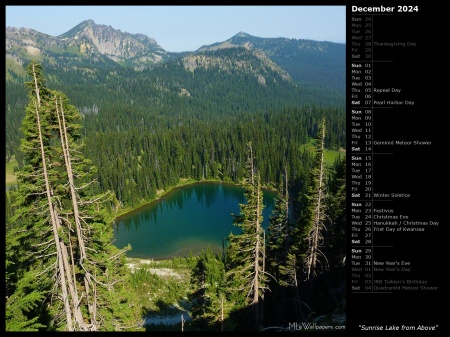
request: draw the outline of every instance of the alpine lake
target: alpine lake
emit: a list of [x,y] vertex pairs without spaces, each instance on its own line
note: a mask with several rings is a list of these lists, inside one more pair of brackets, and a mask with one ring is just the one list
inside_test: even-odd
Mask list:
[[[215,252],[220,252],[227,244],[227,238],[230,233],[237,234],[242,233],[241,229],[233,224],[232,214],[240,215],[240,204],[246,203],[243,186],[216,182],[201,182],[178,187],[173,189],[159,199],[140,208],[121,216],[115,220],[114,227],[115,246],[122,248],[130,244],[133,248],[125,254],[130,257],[159,260],[175,257],[185,257],[198,254],[209,247]],[[263,219],[262,226],[267,229],[277,193],[273,191],[263,189]]]

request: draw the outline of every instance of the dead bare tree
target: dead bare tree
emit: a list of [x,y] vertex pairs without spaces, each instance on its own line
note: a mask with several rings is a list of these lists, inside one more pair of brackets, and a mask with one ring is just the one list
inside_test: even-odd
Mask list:
[[42,133],[40,117],[41,101],[40,92],[39,77],[33,63],[32,68],[33,79],[35,84],[35,90],[36,100],[34,103],[36,115],[37,126],[45,185],[46,194],[49,208],[51,222],[57,255],[57,261],[58,261],[56,274],[59,275],[59,280],[61,287],[62,299],[66,316],[67,328],[70,331],[80,330],[85,331],[89,330],[87,325],[84,321],[82,313],[79,304],[80,303],[77,288],[74,282],[71,271],[67,247],[63,240],[59,234],[62,227],[58,213],[58,207],[51,188],[45,151]]
[[309,244],[305,260],[306,276],[306,280],[309,280],[309,294],[313,293],[312,292],[314,281],[317,274],[319,265],[321,265],[324,259],[326,263],[326,257],[320,249],[324,240],[322,233],[326,228],[324,224],[325,217],[326,217],[324,209],[325,205],[324,201],[325,197],[325,162],[324,158],[325,142],[325,119],[322,119],[319,129],[317,140],[316,151],[317,164],[313,170],[312,179],[313,189],[312,202],[310,206],[313,210],[311,228],[308,237]]

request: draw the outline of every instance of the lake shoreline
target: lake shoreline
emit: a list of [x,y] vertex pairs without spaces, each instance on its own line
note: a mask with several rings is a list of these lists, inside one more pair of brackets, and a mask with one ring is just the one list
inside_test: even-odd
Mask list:
[[[240,214],[240,205],[245,203],[245,190],[242,184],[216,181],[185,182],[182,186],[175,187],[162,194],[152,202],[144,204],[117,217],[114,224],[115,245],[120,248],[130,244],[133,248],[126,256],[145,259],[166,260],[174,256],[187,258],[198,254],[209,246],[214,251],[218,253],[223,249],[226,239],[230,233],[238,234],[240,229],[233,225],[232,214]],[[277,191],[265,189],[262,224],[265,228],[269,226],[269,219],[277,197]]]
[[[243,185],[231,182],[226,182],[219,180],[211,179],[207,179],[199,181],[182,178],[178,184],[172,187],[167,190],[160,190],[155,199],[148,201],[143,201],[143,203],[138,206],[134,208],[126,208],[121,212],[114,216],[113,224],[121,220],[122,217],[127,216],[142,209],[143,208],[148,206],[155,202],[159,201],[176,189],[186,186],[197,184],[210,183],[218,183],[231,185],[236,186],[241,186]],[[263,187],[263,189],[272,190],[270,191],[278,191],[274,188]]]
[[171,192],[179,188],[187,186],[196,184],[209,183],[217,183],[228,184],[236,186],[241,186],[240,184],[236,184],[231,182],[224,182],[220,180],[205,180],[197,181],[184,178],[179,180],[181,181],[176,185],[172,187],[167,190],[160,190],[157,194],[156,198],[152,200],[148,201],[143,201],[143,203],[138,206],[134,208],[128,208],[124,210],[114,217],[114,222],[120,221],[122,217],[129,215],[134,212],[138,211],[145,207],[149,206],[149,205],[162,199],[166,196]]

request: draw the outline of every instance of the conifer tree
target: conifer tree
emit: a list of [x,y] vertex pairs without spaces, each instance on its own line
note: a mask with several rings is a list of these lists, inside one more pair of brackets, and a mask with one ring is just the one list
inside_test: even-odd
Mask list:
[[304,199],[303,208],[303,215],[301,219],[302,232],[307,243],[307,249],[303,257],[303,268],[304,280],[308,282],[308,298],[311,296],[316,275],[322,271],[322,267],[327,265],[327,259],[321,250],[324,240],[323,233],[326,228],[324,223],[326,215],[325,216],[326,205],[325,201],[326,191],[325,187],[326,173],[326,168],[324,156],[325,134],[326,134],[324,117],[320,122],[316,138],[315,149],[316,149],[315,158],[315,163],[310,173],[307,192],[303,195]]
[[[48,109],[48,101],[50,97],[50,93],[45,86],[41,64],[31,62],[28,68],[28,73],[33,81],[26,83],[29,90],[29,103],[26,109],[26,114],[22,124],[22,130],[24,134],[21,145],[24,163],[22,171],[18,173],[19,189],[14,195],[16,201],[13,206],[15,211],[10,220],[13,228],[7,235],[6,255],[11,259],[7,261],[7,267],[12,267],[7,272],[7,280],[11,282],[8,287],[11,293],[7,295],[7,313],[6,322],[7,330],[11,330],[23,328],[34,328],[23,324],[20,317],[34,321],[38,321],[40,302],[51,289],[51,274],[57,270],[56,277],[61,278],[63,260],[59,240],[58,219],[55,215],[51,199],[52,195],[49,185],[49,176],[48,167],[44,163],[51,163],[54,158],[50,146],[52,137],[50,127],[51,118]],[[62,300],[66,310],[70,310],[67,300],[67,293],[65,292]],[[17,275],[16,280],[8,279],[15,271]],[[24,303],[22,299],[34,299],[32,303]],[[68,325],[72,326],[72,320],[70,315]],[[31,311],[32,307],[37,311]],[[34,327],[44,326],[40,324]]]
[[[7,330],[36,329],[78,331],[120,330],[129,323],[126,311],[120,308],[122,303],[132,306],[130,299],[118,295],[119,287],[125,276],[123,254],[129,247],[121,251],[112,245],[112,228],[106,215],[105,204],[110,193],[95,196],[88,187],[95,183],[90,177],[93,169],[80,153],[76,141],[79,137],[80,115],[63,94],[46,88],[41,65],[32,61],[27,69],[32,81],[27,84],[29,91],[29,103],[22,126],[24,133],[21,149],[24,155],[24,166],[18,177],[19,187],[14,196],[13,213],[10,219],[12,229],[7,235],[7,282],[10,282],[7,301]],[[17,273],[15,280],[10,276]]]
[[192,315],[195,323],[195,327],[201,326],[203,330],[218,330],[216,325],[220,323],[220,330],[223,331],[224,327],[224,319],[228,316],[229,306],[225,297],[225,272],[223,259],[216,254],[208,247],[207,251],[202,251],[199,256],[197,263],[192,273],[192,277],[191,281],[195,289],[191,297],[191,301],[195,304],[192,308]]
[[293,279],[292,271],[296,277],[295,270],[295,264],[292,265],[293,260],[292,249],[294,239],[293,234],[294,224],[291,218],[288,185],[288,177],[287,168],[285,168],[282,181],[279,187],[278,197],[276,200],[269,222],[267,244],[267,267],[268,273],[274,277],[268,279],[271,291],[267,296],[266,301],[268,305],[267,314],[270,324],[283,324],[285,319],[288,318],[288,313],[291,302],[292,290],[297,291],[295,279]]
[[246,204],[240,204],[240,215],[233,215],[233,219],[234,225],[238,226],[243,232],[237,235],[230,234],[226,265],[227,275],[228,287],[231,292],[231,300],[236,303],[237,308],[243,308],[250,305],[252,311],[251,316],[253,323],[253,329],[257,331],[261,330],[262,316],[262,302],[266,288],[267,276],[265,269],[265,232],[262,226],[263,195],[261,187],[259,174],[256,170],[255,163],[255,159],[251,141],[247,145],[247,152],[246,171],[243,184],[245,190]]
[[330,265],[339,266],[345,265],[346,246],[345,241],[346,217],[346,159],[344,157],[338,159],[333,166],[334,171],[330,178],[329,189],[329,196],[327,204],[327,212],[329,216],[327,227],[328,248],[332,254],[330,257]]
[[330,269],[327,277],[331,293],[329,296],[330,300],[335,306],[345,310],[345,295],[346,271],[345,267],[346,263],[346,162],[345,157],[337,159],[333,167],[333,171],[330,177],[328,186],[329,194],[327,205],[327,212],[328,216],[326,238],[326,247],[324,247],[324,251],[328,257]]
[[269,279],[269,283],[271,291],[268,295],[269,304],[266,313],[268,317],[268,323],[278,325],[285,325],[295,320],[300,320],[305,321],[305,306],[301,299],[299,285],[298,270],[300,265],[298,256],[300,248],[300,232],[296,223],[291,205],[289,193],[288,174],[287,168],[285,168],[282,183],[279,188],[279,196],[276,201],[270,220],[270,224],[268,228],[269,233],[267,246],[268,246],[267,258],[268,262],[268,272],[275,277]]
[[280,273],[280,267],[285,263],[290,245],[292,240],[290,233],[292,225],[293,225],[289,215],[289,203],[288,180],[287,171],[286,168],[283,177],[283,181],[278,190],[279,196],[276,200],[269,222],[267,244],[267,261],[268,269],[275,278],[279,282],[281,276]]

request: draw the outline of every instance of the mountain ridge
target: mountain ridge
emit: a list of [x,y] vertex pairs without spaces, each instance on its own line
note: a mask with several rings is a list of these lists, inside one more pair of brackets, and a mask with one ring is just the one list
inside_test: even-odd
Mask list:
[[142,34],[129,34],[105,25],[97,25],[91,20],[86,20],[56,38],[28,28],[6,27],[6,123],[7,153],[12,156],[20,141],[20,125],[25,109],[27,95],[24,84],[29,79],[25,69],[30,60],[36,60],[42,64],[49,87],[64,92],[84,116],[91,121],[85,125],[86,132],[93,132],[94,125],[99,130],[103,130],[102,121],[120,119],[115,126],[117,130],[124,128],[133,115],[142,114],[142,124],[150,114],[163,115],[168,118],[182,118],[179,116],[197,116],[204,118],[210,114],[232,115],[239,113],[308,105],[343,106],[345,101],[345,52],[345,46],[339,46],[337,50],[332,49],[335,45],[309,41],[311,48],[301,47],[295,42],[285,38],[269,39],[255,37],[242,31],[228,39],[233,48],[216,48],[208,46],[193,52],[173,53],[167,52],[152,39]]
[[166,51],[156,40],[143,34],[132,34],[116,29],[111,26],[95,23],[91,18],[82,22],[61,35],[55,37],[27,28],[6,27],[7,80],[19,76],[24,76],[23,65],[35,58],[45,63],[54,64],[59,64],[68,70],[76,68],[83,68],[94,74],[98,68],[112,69],[118,66],[130,66],[137,70],[155,66],[172,59],[219,49],[241,47],[256,51],[262,60],[267,57],[289,75],[293,80],[306,86],[329,88],[341,92],[345,92],[345,44],[298,39],[281,38],[267,38],[257,37],[241,31],[224,41],[202,46],[196,50],[179,53]]
[[143,34],[134,34],[123,32],[108,25],[96,24],[93,20],[89,19],[84,21],[67,32],[57,36],[63,40],[68,39],[81,40],[85,38],[88,40],[86,48],[90,48],[90,42],[102,54],[119,63],[132,60],[133,65],[148,64],[152,64],[160,62],[166,56],[167,52],[153,39]]

